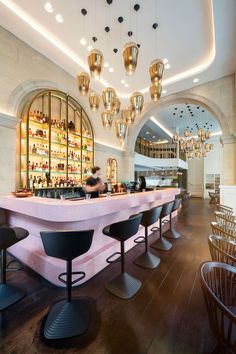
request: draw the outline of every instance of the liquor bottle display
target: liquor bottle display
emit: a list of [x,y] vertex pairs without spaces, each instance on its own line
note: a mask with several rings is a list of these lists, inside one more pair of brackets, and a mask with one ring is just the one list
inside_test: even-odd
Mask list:
[[20,138],[20,186],[33,189],[42,188],[76,186],[80,186],[87,177],[93,164],[94,158],[94,144],[92,127],[86,113],[77,101],[70,96],[60,91],[49,90],[38,92],[25,106],[22,115]]

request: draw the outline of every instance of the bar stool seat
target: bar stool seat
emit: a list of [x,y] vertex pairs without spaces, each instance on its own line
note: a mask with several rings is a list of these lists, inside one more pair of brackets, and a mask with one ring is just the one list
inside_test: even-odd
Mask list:
[[[114,295],[120,298],[124,299],[128,299],[134,296],[141,287],[141,281],[133,277],[125,271],[125,253],[124,242],[133,236],[137,233],[142,218],[142,214],[138,214],[132,216],[127,220],[115,223],[105,227],[103,230],[103,234],[114,239],[120,242],[120,252],[116,252],[106,259],[109,264],[120,261],[121,263],[121,273],[110,281],[105,287],[105,289]],[[111,259],[117,255],[121,256],[114,260]]]
[[157,268],[160,263],[160,258],[148,251],[148,227],[152,225],[157,222],[160,216],[162,208],[162,206],[158,206],[148,210],[144,211],[143,214],[141,221],[141,225],[144,226],[145,230],[145,236],[140,236],[134,240],[134,242],[139,243],[145,243],[145,252],[140,255],[142,256],[140,256],[134,260],[134,264],[135,264],[144,268],[152,269]]
[[0,294],[0,312],[6,309],[20,300],[27,294],[20,289],[17,288],[10,285],[6,284],[6,272],[20,270],[20,268],[14,268],[8,266],[14,261],[11,261],[7,266],[6,259],[6,250],[10,247],[19,242],[25,238],[29,235],[28,231],[22,228],[17,227],[11,228],[3,225],[0,229],[0,239],[1,261],[1,271]]
[[180,198],[176,198],[174,202],[172,210],[170,214],[170,228],[162,234],[164,235],[162,236],[172,239],[177,239],[181,237],[181,234],[176,231],[172,226],[172,213],[178,210],[180,207],[182,199]]
[[[45,252],[49,256],[66,261],[66,272],[60,274],[58,278],[62,283],[66,285],[67,291],[67,298],[58,302],[50,309],[45,322],[41,327],[41,332],[44,339],[49,340],[53,340],[66,339],[78,336],[86,332],[90,323],[90,304],[88,300],[81,298],[72,299],[71,295],[72,285],[83,279],[86,275],[83,271],[72,272],[72,260],[86,253],[90,249],[93,237],[94,230],[86,230],[84,231],[70,231],[40,232]],[[79,277],[72,281],[72,275],[78,275]]]
[[[164,237],[163,238],[162,228],[163,222],[163,218],[170,215],[171,214],[174,203],[174,201],[172,201],[162,205],[162,208],[160,216],[160,238],[151,245],[151,247],[156,249],[161,250],[167,251],[171,249],[172,248],[172,244]],[[151,230],[156,232],[156,228],[152,228]]]

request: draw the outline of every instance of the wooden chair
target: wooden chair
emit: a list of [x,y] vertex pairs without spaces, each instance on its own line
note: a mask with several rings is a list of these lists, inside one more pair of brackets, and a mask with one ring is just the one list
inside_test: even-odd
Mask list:
[[236,241],[236,232],[234,232],[234,230],[226,228],[228,227],[223,227],[216,222],[211,222],[212,234],[215,235],[223,236],[225,238],[229,240]]
[[225,205],[219,204],[216,205],[217,211],[218,211],[224,214],[229,215],[233,215],[233,208],[229,207]]
[[231,215],[227,215],[221,212],[215,211],[215,218],[217,223],[223,228],[227,231],[231,230],[233,233],[236,232],[236,227],[235,216]]
[[203,294],[207,309],[210,326],[213,333],[218,341],[218,343],[229,350],[233,353],[236,353],[236,300],[235,291],[233,291],[234,281],[236,274],[236,268],[233,267],[227,264],[216,262],[205,262],[200,267],[200,278]]
[[208,239],[208,244],[212,259],[214,261],[225,263],[230,265],[236,267],[236,240],[233,241],[225,238],[223,236],[217,235],[210,235]]

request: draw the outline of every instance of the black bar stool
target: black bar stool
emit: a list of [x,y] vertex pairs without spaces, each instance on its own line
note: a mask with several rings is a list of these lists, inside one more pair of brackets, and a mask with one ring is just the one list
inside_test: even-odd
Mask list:
[[155,256],[155,255],[148,251],[148,227],[152,225],[156,222],[157,222],[160,216],[162,208],[162,206],[158,206],[143,212],[143,215],[141,221],[141,225],[145,227],[145,236],[140,236],[134,240],[134,242],[139,243],[145,243],[145,252],[140,256],[134,260],[134,264],[135,264],[142,267],[152,269],[156,268],[159,264],[160,262],[160,258]]
[[[122,299],[128,299],[135,295],[141,286],[141,282],[137,279],[133,277],[125,271],[125,253],[124,242],[128,239],[135,235],[138,231],[140,223],[142,218],[142,214],[138,214],[132,216],[127,220],[115,223],[105,227],[103,230],[103,234],[113,238],[120,242],[121,252],[116,252],[109,257],[105,260],[109,263],[113,263],[121,260],[121,273],[107,284],[105,288],[111,293]],[[110,259],[116,255],[120,255],[121,256],[117,259],[113,261]]]
[[[70,231],[40,232],[45,252],[49,256],[66,261],[66,272],[60,274],[58,278],[62,283],[66,284],[67,290],[67,298],[60,301],[53,305],[47,316],[45,324],[41,331],[46,339],[50,340],[54,340],[70,338],[81,335],[88,329],[90,321],[90,305],[88,300],[76,298],[72,300],[71,295],[72,285],[83,279],[87,275],[83,272],[72,272],[72,260],[84,254],[89,250],[92,242],[94,230],[86,230],[84,231]],[[72,281],[72,275],[80,275],[79,278]]]
[[172,213],[177,210],[179,209],[182,199],[180,198],[176,198],[174,202],[174,204],[172,210],[170,214],[170,227],[167,231],[163,233],[163,236],[169,238],[173,239],[177,239],[181,237],[181,234],[176,231],[172,226]]
[[14,268],[9,266],[13,261],[6,263],[6,250],[11,246],[19,242],[25,238],[29,235],[28,231],[22,228],[17,227],[13,228],[8,227],[0,227],[0,239],[1,261],[1,267],[0,298],[0,311],[4,310],[15,303],[22,299],[26,294],[25,292],[21,290],[10,285],[6,284],[6,272],[13,271],[17,271],[22,268]]
[[[159,250],[163,250],[167,251],[167,250],[171,249],[172,245],[168,240],[164,238],[162,232],[163,218],[171,214],[174,203],[174,201],[172,201],[162,205],[162,208],[160,216],[160,229],[159,227],[160,233],[160,238],[151,245],[151,247]],[[155,231],[159,228],[155,227],[151,229],[151,231]]]

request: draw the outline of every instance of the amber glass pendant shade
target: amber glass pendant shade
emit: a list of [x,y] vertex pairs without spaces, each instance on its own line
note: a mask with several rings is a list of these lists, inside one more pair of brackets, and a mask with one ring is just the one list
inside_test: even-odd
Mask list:
[[109,110],[112,111],[114,109],[116,94],[114,89],[110,87],[109,87],[104,90],[103,89],[102,96],[103,102],[105,110]]
[[153,102],[158,102],[161,96],[162,88],[162,86],[160,80],[156,86],[156,84],[152,84],[150,87],[150,92],[151,98]]
[[130,98],[130,102],[132,111],[135,113],[133,114],[141,114],[143,107],[144,102],[144,98],[143,94],[137,91],[135,92],[134,92]]
[[101,72],[102,72],[104,60],[102,52],[96,49],[95,49],[91,51],[90,52],[88,56],[88,64],[91,76],[93,79],[98,80],[100,77]]
[[157,85],[162,78],[164,69],[164,64],[162,60],[160,59],[156,59],[151,63],[149,67],[149,71],[150,77],[152,84],[156,84]]
[[108,110],[104,110],[101,114],[102,122],[103,126],[107,128],[110,128],[112,125],[113,120],[113,116],[112,112]]
[[98,111],[100,102],[100,98],[98,94],[94,92],[92,92],[89,97],[89,103],[91,110],[95,112]]
[[127,74],[131,76],[135,71],[137,66],[139,50],[136,44],[132,42],[129,42],[124,46],[122,54],[123,54],[123,60],[125,69]]
[[83,95],[86,95],[88,93],[89,89],[90,82],[90,78],[88,74],[84,72],[83,72],[77,76],[77,80],[79,92]]

